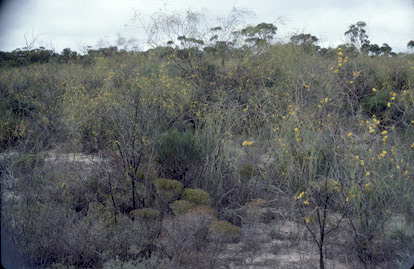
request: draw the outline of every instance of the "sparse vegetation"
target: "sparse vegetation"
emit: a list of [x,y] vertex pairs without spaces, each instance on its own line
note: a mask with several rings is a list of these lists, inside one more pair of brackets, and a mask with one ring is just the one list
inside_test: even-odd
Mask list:
[[[2,181],[2,239],[9,245],[2,260],[20,259],[27,267],[70,268],[215,268],[230,266],[225,247],[242,245],[240,253],[258,253],[266,240],[272,240],[273,256],[298,245],[307,246],[311,263],[323,269],[338,248],[350,267],[361,268],[411,266],[413,249],[414,141],[414,54],[396,54],[385,44],[381,47],[370,43],[364,21],[351,26],[344,34],[350,41],[335,48],[320,48],[317,37],[310,34],[295,34],[288,43],[276,42],[277,26],[266,23],[244,27],[234,18],[226,24],[210,28],[202,35],[201,22],[190,12],[174,21],[178,25],[164,25],[157,30],[170,30],[172,40],[152,39],[153,48],[143,52],[120,51],[115,47],[92,50],[83,56],[66,48],[60,55],[44,49],[2,53],[0,60],[0,174]],[[287,236],[275,227],[263,234],[257,232],[263,225],[276,226],[289,220],[296,229]],[[191,26],[194,31],[181,34],[179,22]],[[168,16],[159,13],[153,23],[166,23]],[[282,241],[292,241],[284,246]]]

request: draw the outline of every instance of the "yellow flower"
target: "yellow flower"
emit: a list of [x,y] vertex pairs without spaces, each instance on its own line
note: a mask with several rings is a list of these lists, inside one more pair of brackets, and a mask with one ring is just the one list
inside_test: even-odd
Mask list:
[[382,135],[386,135],[388,133],[385,129],[383,132],[381,132]]
[[304,194],[305,196],[305,192],[301,192],[296,198],[298,200],[302,198],[303,196]]
[[403,173],[403,175],[407,175],[408,174],[408,170],[405,170]]
[[350,200],[350,198],[348,197],[346,197],[346,202],[349,202]]
[[358,160],[361,158],[359,156],[355,156],[355,159]]
[[309,201],[307,200],[305,200],[304,203],[304,205],[309,205]]
[[324,99],[325,103],[329,101],[328,100],[330,99],[326,98]]
[[253,143],[253,141],[244,141],[242,144],[242,146],[251,146]]
[[311,219],[307,217],[304,218],[304,219],[306,223],[310,223]]
[[352,132],[350,132],[346,135],[349,137],[353,136],[352,135]]
[[401,169],[400,165],[398,165],[396,166],[397,170],[400,170]]
[[298,130],[300,129],[296,128],[294,130],[296,133],[300,131]]
[[372,91],[375,92],[378,90],[375,88],[373,88]]
[[391,103],[389,101],[387,104],[387,107],[391,107]]
[[371,173],[368,171],[364,174],[367,176],[370,176]]
[[360,160],[361,166],[364,166],[365,165],[365,161],[364,160]]

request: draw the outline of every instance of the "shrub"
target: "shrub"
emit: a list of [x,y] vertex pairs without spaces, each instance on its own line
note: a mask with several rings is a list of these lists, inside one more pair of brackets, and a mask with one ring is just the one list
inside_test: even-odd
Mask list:
[[210,198],[208,193],[200,189],[197,189],[185,188],[182,197],[182,199],[193,203],[197,205],[209,205],[210,201]]
[[190,184],[186,180],[188,172],[200,162],[201,158],[199,147],[197,146],[193,135],[191,131],[178,132],[175,128],[160,139],[158,149],[158,162],[160,163],[162,172],[164,176],[182,181],[186,185]]
[[387,109],[387,104],[390,98],[390,94],[389,91],[385,90],[380,90],[379,92],[373,95],[366,97],[362,99],[362,103],[363,107],[367,113],[372,114],[379,115],[379,114]]
[[173,201],[177,199],[181,193],[183,188],[183,184],[180,182],[176,180],[161,178],[159,178],[155,180],[155,185],[156,191],[161,200],[168,202],[169,202]]
[[241,228],[230,223],[226,221],[215,221],[209,225],[209,234],[211,239],[213,240],[217,240],[224,243],[234,243],[239,241],[241,237]]
[[144,208],[140,209],[133,210],[129,213],[136,218],[146,220],[156,220],[160,218],[160,213],[158,210],[151,208]]
[[202,205],[203,206],[197,206],[190,209],[185,213],[197,214],[204,215],[206,214],[211,216],[215,218],[218,216],[217,212],[213,209],[211,207]]
[[216,219],[211,213],[211,209],[203,208],[194,208],[184,214],[171,218],[166,219],[163,223],[163,228],[164,235],[160,242],[164,249],[166,254],[172,257],[172,262],[177,266],[173,268],[182,268],[184,264],[190,267],[188,268],[205,268],[200,265],[208,262],[208,255],[200,255],[200,252],[204,252],[206,248],[208,229],[209,225]]
[[195,205],[194,203],[184,200],[177,200],[170,204],[170,207],[175,215],[180,215],[186,212],[190,209],[194,207]]

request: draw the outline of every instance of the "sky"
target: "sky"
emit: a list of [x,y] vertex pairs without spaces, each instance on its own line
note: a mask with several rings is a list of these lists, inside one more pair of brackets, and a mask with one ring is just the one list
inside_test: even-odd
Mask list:
[[277,36],[280,40],[288,40],[292,34],[309,33],[319,38],[321,47],[333,47],[346,42],[344,33],[350,25],[363,20],[367,23],[367,32],[371,43],[382,44],[387,43],[397,52],[405,52],[408,41],[414,40],[414,0],[291,0],[287,1],[277,0],[130,0],[11,0],[0,3],[0,51],[11,51],[25,46],[35,39],[35,46],[42,46],[59,52],[68,47],[76,51],[80,51],[87,46],[97,47],[104,45],[114,45],[118,35],[128,38],[135,38],[141,41],[138,46],[145,50],[144,37],[144,32],[141,25],[133,24],[131,20],[136,12],[142,18],[147,18],[155,12],[162,10],[166,12],[191,10],[196,11],[206,10],[210,17],[225,16],[235,7],[249,10],[255,15],[244,18],[246,24],[255,25],[262,22],[273,23],[278,27]]

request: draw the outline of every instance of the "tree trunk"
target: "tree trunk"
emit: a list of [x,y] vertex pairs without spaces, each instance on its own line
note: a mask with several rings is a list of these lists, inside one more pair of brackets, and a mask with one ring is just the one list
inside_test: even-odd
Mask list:
[[319,261],[320,265],[320,269],[324,269],[324,263],[323,250],[323,246],[320,246],[319,251],[320,257]]
[[134,211],[136,208],[136,204],[135,189],[136,189],[135,186],[135,180],[133,176],[131,176],[132,192],[132,204]]

